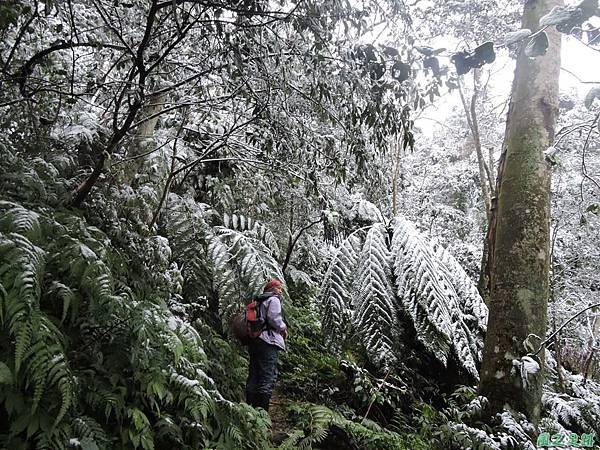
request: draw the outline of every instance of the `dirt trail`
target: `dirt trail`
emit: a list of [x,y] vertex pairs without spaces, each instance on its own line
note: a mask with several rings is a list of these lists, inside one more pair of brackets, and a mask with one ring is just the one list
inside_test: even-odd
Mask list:
[[274,445],[280,445],[288,436],[288,432],[290,429],[290,425],[287,420],[287,415],[283,408],[285,402],[285,398],[276,386],[271,398],[269,409],[269,414],[272,424],[272,441]]

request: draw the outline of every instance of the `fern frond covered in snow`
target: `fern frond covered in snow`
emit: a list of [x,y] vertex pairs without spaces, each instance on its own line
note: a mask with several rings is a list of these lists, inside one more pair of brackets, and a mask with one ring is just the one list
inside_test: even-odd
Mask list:
[[394,362],[394,346],[395,337],[398,331],[397,306],[391,279],[391,256],[388,243],[389,237],[385,228],[382,224],[376,224],[367,233],[359,258],[355,281],[355,294],[353,298],[353,308],[355,312],[353,319],[353,326],[358,332],[367,350],[377,364],[382,367],[386,367]]
[[353,234],[343,241],[335,251],[324,278],[320,295],[323,305],[323,326],[327,331],[331,342],[338,346],[347,336],[353,312],[352,305],[352,282],[354,278],[359,254],[361,241],[357,235]]
[[284,279],[276,259],[277,244],[271,231],[251,218],[235,215],[225,215],[224,220],[225,226],[217,226],[210,224],[217,215],[206,205],[198,204],[191,199],[172,194],[170,198],[170,210],[165,222],[165,227],[173,253],[173,257],[180,265],[184,280],[184,291],[189,296],[207,296],[214,292],[218,295],[218,315],[222,318],[223,324],[227,324],[232,314],[248,299],[260,292],[266,281],[271,278]]
[[470,337],[471,331],[465,323],[459,305],[458,296],[446,273],[445,267],[439,262],[434,253],[411,224],[402,218],[396,218],[392,241],[392,250],[394,257],[394,265],[397,287],[397,294],[412,318],[417,332],[417,338],[445,365],[452,347],[459,362],[475,379],[479,378],[475,363],[479,358],[478,347]]
[[359,239],[355,233],[344,241],[334,255],[323,282],[322,295],[324,299],[324,326],[330,335],[343,337],[350,321],[353,330],[361,336],[371,358],[381,367],[392,362],[395,336],[400,333],[398,316],[399,308],[403,309],[411,319],[418,339],[432,355],[445,365],[451,355],[475,379],[479,378],[476,366],[480,358],[487,311],[472,283],[456,261],[443,249],[434,250],[406,219],[397,218],[390,229],[380,223],[371,226],[364,239]]
[[432,246],[434,253],[441,264],[441,267],[452,284],[458,296],[459,301],[458,303],[466,323],[478,330],[481,335],[485,334],[488,315],[488,309],[478,291],[477,286],[450,252],[443,246],[437,242],[433,242]]
[[264,243],[271,251],[274,257],[276,257],[281,253],[276,239],[272,231],[268,227],[252,218],[236,214],[224,214],[223,219],[223,224],[224,226],[233,230],[244,232],[250,232],[255,237]]
[[210,244],[216,269],[221,274],[218,281],[220,297],[220,310],[222,315],[227,318],[231,317],[232,308],[236,308],[245,301],[260,293],[266,281],[273,278],[283,280],[284,278],[280,268],[271,251],[263,242],[242,232],[223,227],[214,227],[214,241]]
[[[151,448],[155,442],[209,442],[213,439],[234,447],[240,436],[254,435],[257,442],[266,442],[266,423],[259,432],[244,426],[249,412],[225,401],[206,372],[206,356],[203,351],[204,341],[189,323],[171,313],[157,290],[150,298],[142,295],[117,276],[125,262],[106,234],[72,214],[39,209],[33,210],[16,203],[0,202],[0,336],[7,345],[3,347],[0,368],[0,399],[7,413],[11,435],[0,436],[0,446],[11,448],[57,449],[79,444],[88,448],[109,449],[116,445],[114,427],[117,422],[129,446]],[[235,232],[224,230],[222,238],[216,237],[199,212],[195,222],[189,221],[184,226],[205,235],[205,244],[212,238],[231,250],[229,263],[233,268],[245,262],[243,256],[251,253],[250,245]],[[166,238],[156,237],[142,241],[142,251],[153,251],[157,238],[160,242],[158,259],[172,254]],[[265,256],[262,267],[271,271],[274,262]],[[182,246],[191,242],[182,234],[174,233]],[[240,269],[240,273],[249,278],[256,275]],[[211,265],[206,263],[207,274],[211,274]],[[151,280],[154,274],[143,274]],[[185,224],[175,226],[181,231]]]

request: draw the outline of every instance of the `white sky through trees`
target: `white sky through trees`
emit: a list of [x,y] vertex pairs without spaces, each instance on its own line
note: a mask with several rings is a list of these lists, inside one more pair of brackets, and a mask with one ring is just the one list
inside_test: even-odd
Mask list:
[[[563,36],[563,42],[561,56],[562,68],[560,78],[560,88],[561,94],[573,95],[582,99],[593,86],[600,85],[600,51],[590,48],[572,36]],[[510,89],[513,77],[515,61],[509,57],[505,51],[499,50],[497,54],[497,59],[493,64],[484,66],[484,81],[491,73],[489,96],[493,108],[500,107],[509,100]],[[415,122],[419,130],[426,135],[432,135],[440,125],[444,123],[453,109],[462,108],[458,91],[449,92],[446,90],[442,92],[442,97],[417,115],[418,117]],[[472,74],[463,75],[464,83],[468,88],[472,82]]]

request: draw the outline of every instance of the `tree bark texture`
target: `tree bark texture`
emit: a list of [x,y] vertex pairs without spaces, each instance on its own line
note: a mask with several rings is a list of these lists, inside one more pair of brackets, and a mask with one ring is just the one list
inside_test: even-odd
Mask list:
[[[490,400],[490,413],[500,412],[506,404],[512,409],[522,412],[535,424],[540,420],[544,351],[539,354],[541,370],[524,381],[519,366],[520,358],[532,351],[523,344],[530,334],[537,335],[534,346],[543,341],[546,333],[549,286],[550,236],[549,227],[550,205],[550,176],[543,152],[553,143],[555,124],[558,112],[558,84],[560,69],[560,54],[561,36],[553,29],[547,29],[550,45],[545,55],[532,59],[520,52],[517,61],[504,143],[504,159],[501,169],[493,247],[491,251],[491,277],[490,311],[482,364],[480,392]],[[524,9],[522,27],[537,31],[540,18],[554,7],[562,4],[561,0],[527,0]]]
[[161,114],[164,108],[164,103],[167,98],[166,93],[150,96],[146,105],[141,109],[140,118],[143,122],[138,127],[136,131],[127,156],[131,161],[125,167],[125,181],[129,184],[133,184],[136,176],[142,168],[145,161],[144,154],[154,146],[156,146],[155,135],[155,129]]

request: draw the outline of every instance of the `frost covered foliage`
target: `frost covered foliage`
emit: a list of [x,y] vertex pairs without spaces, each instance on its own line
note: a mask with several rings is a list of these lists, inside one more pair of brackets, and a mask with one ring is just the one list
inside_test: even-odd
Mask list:
[[547,378],[542,398],[542,405],[546,417],[542,421],[540,427],[546,430],[566,433],[571,432],[580,434],[593,432],[596,436],[600,436],[600,384],[593,380],[587,380],[580,374],[575,374],[563,368],[559,368],[551,352],[547,352],[546,360]]
[[227,215],[222,219],[207,205],[197,204],[194,200],[171,194],[169,199],[168,210],[163,216],[163,225],[173,244],[175,255],[174,260],[181,266],[185,298],[209,298],[206,305],[214,315],[222,318],[223,324],[227,324],[233,313],[250,298],[260,292],[266,280],[273,278],[284,279],[276,259],[277,247],[273,234],[263,225],[251,219],[236,215],[232,216]]
[[[267,448],[269,418],[244,404],[233,403],[225,399],[208,373],[209,365],[204,349],[208,343],[183,316],[174,315],[168,305],[188,302],[182,290],[188,280],[177,259],[177,247],[172,245],[169,237],[141,234],[136,230],[137,217],[117,222],[106,232],[90,224],[89,220],[59,206],[60,193],[65,192],[67,183],[56,166],[40,159],[28,164],[22,159],[3,151],[0,175],[0,325],[0,390],[0,447],[14,449],[62,449],[75,442],[84,448],[114,449],[119,448]],[[228,229],[213,233],[214,239],[223,243],[226,260],[213,263],[215,268],[242,266],[252,251],[251,244],[241,245],[242,235]],[[92,221],[102,210],[110,227],[110,217],[131,206],[123,196],[113,204],[98,195],[89,212]]]
[[[542,400],[542,418],[537,429],[522,416],[505,410],[488,420],[483,420],[487,402],[486,397],[474,397],[468,402],[463,400],[458,402],[451,399],[447,408],[442,411],[444,420],[447,420],[447,425],[443,426],[439,434],[440,440],[447,449],[491,449],[495,450],[518,449],[535,449],[538,435],[546,431],[549,435],[560,434],[566,439],[572,432],[578,435],[591,434],[597,436],[600,431],[600,384],[591,380],[585,380],[583,376],[560,368],[562,376],[558,376],[557,364],[551,351],[546,351],[546,380]],[[531,361],[524,361],[524,365],[531,365]]]
[[474,379],[478,379],[477,368],[481,355],[482,341],[487,315],[487,309],[472,282],[451,255],[439,246],[428,243],[408,221],[398,216],[390,226],[376,223],[358,230],[343,241],[334,254],[323,282],[324,316],[323,325],[338,347],[355,332],[359,336],[371,360],[380,367],[391,367],[400,356],[400,339],[405,316],[409,317],[416,332],[416,337],[429,353],[445,365],[451,357]]
[[448,450],[463,450],[467,449],[488,450],[535,450],[535,441],[538,431],[522,414],[506,411],[506,410],[488,419],[484,414],[488,406],[488,401],[486,397],[477,396],[474,389],[467,387],[461,387],[454,392],[448,400],[448,406],[439,412],[438,420],[442,423],[435,433],[439,440],[439,447]]

